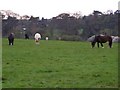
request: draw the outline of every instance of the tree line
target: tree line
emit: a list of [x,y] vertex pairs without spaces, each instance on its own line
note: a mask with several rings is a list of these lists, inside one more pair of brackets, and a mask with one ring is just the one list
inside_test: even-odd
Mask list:
[[37,32],[41,33],[42,37],[42,39],[45,39],[45,37],[49,37],[49,39],[58,40],[56,39],[67,40],[71,40],[75,41],[79,40],[83,41],[87,39],[89,37],[93,35],[102,34],[100,33],[104,34],[105,33],[109,35],[118,35],[118,22],[120,18],[118,16],[120,13],[119,9],[114,12],[110,12],[105,14],[99,11],[93,11],[93,13],[87,16],[81,16],[78,14],[71,15],[68,13],[62,13],[57,16],[53,17],[50,19],[45,19],[44,16],[41,20],[39,17],[30,16],[30,17],[26,15],[25,17],[24,15],[24,19],[17,19],[16,17],[10,16],[8,16],[5,20],[4,17],[6,16],[2,15],[2,36],[5,37],[6,37],[12,32],[14,33],[16,38],[24,38],[24,35],[27,34],[31,37],[29,38],[33,38],[34,34]]

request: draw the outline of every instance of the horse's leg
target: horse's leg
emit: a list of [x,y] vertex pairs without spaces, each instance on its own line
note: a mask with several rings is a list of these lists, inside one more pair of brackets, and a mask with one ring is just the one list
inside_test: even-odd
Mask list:
[[102,48],[104,48],[103,44],[101,43]]
[[12,41],[13,40],[9,39],[9,45],[11,45]]
[[94,48],[96,43],[97,42],[91,42],[92,48]]
[[97,45],[99,49],[99,42],[97,42]]
[[109,46],[111,49],[112,45],[112,41],[109,41]]
[[12,45],[14,45],[14,39],[12,39]]
[[9,42],[9,46],[10,44],[10,39],[8,40]]
[[35,39],[36,44],[39,44],[39,39]]
[[94,47],[94,43],[92,42],[91,41],[91,47],[92,45],[91,49],[92,48]]

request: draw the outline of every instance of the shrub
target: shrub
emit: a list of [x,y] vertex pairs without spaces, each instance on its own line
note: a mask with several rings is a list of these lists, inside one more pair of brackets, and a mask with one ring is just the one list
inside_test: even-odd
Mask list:
[[80,36],[72,35],[63,35],[61,38],[61,40],[70,41],[80,41]]

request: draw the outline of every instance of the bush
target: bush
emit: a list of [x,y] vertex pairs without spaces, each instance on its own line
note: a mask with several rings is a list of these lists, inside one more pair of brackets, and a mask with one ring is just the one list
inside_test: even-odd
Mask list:
[[72,35],[63,35],[61,38],[61,40],[70,41],[80,41],[80,36]]

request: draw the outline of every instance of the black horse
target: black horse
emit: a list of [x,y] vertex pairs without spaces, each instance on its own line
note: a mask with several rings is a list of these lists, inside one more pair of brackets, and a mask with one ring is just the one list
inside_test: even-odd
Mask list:
[[110,49],[112,46],[112,37],[107,35],[102,35],[104,36],[99,35],[94,37],[96,38],[91,42],[92,47],[92,49],[95,45],[97,41],[97,45],[99,49],[99,42],[103,48],[103,43],[106,43],[108,40]]
[[29,39],[29,35],[27,34],[25,34],[25,39]]
[[8,37],[9,45],[13,45],[14,43],[14,34],[12,32]]

